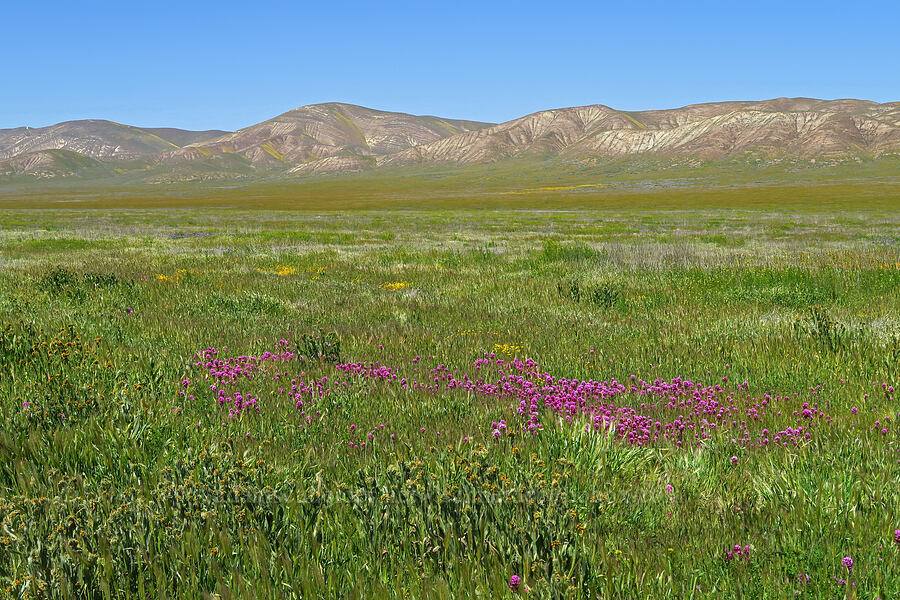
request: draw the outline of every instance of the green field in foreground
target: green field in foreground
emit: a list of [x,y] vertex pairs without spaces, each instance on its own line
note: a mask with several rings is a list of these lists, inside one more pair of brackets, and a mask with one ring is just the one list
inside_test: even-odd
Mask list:
[[232,190],[60,189],[0,192],[0,594],[6,597],[277,598],[481,597],[672,598],[894,598],[900,596],[900,404],[900,199],[890,182],[650,190],[552,190],[552,181],[470,195],[428,187],[427,201],[417,196],[416,185],[326,178],[302,185],[257,184]]

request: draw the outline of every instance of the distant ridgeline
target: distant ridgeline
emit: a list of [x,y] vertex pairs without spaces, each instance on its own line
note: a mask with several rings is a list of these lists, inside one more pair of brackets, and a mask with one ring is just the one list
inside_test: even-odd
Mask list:
[[237,131],[189,131],[171,128],[141,128],[100,120],[71,121],[47,127],[0,130],[0,180],[28,180],[65,177],[88,179],[107,178],[123,182],[160,183],[179,181],[276,178],[389,169],[409,171],[414,167],[446,169],[511,161],[556,161],[585,166],[619,162],[635,173],[661,168],[697,167],[735,162],[752,166],[788,165],[825,166],[890,159],[900,156],[900,103],[880,103],[860,100],[821,100],[802,98],[783,98],[765,101],[727,102],[693,105],[675,109],[627,112],[599,105],[547,110],[498,124],[387,112],[337,102],[305,106]]

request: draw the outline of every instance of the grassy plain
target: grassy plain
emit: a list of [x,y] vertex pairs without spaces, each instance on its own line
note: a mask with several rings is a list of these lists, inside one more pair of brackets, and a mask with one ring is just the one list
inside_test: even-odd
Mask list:
[[[620,180],[608,190],[571,177],[565,185],[539,174],[507,187],[467,179],[394,176],[316,179],[304,184],[260,183],[232,188],[8,188],[0,193],[0,578],[0,593],[10,597],[282,598],[477,597],[718,598],[892,598],[900,596],[900,404],[890,386],[900,386],[900,194],[894,180],[768,183],[702,188],[665,183],[654,189]],[[525,394],[509,379],[510,392],[447,386],[446,381],[501,381],[503,369],[542,387],[557,379],[625,383],[629,391],[563,412],[539,405],[541,428],[530,434],[517,407]],[[615,424],[634,421],[626,409],[689,432],[634,443]],[[361,362],[366,376],[343,372],[299,337],[322,332],[339,350],[341,363]],[[259,367],[231,382],[220,373],[251,360],[210,367],[209,347],[221,359],[253,355]],[[697,413],[685,388],[646,389],[679,377],[711,388]],[[593,427],[598,403],[613,412],[611,424]],[[229,415],[236,392],[254,402]],[[534,360],[540,367],[497,366],[497,361]],[[296,407],[290,385],[311,390]],[[397,376],[364,369],[376,361]],[[495,356],[479,370],[473,363],[487,353]]]

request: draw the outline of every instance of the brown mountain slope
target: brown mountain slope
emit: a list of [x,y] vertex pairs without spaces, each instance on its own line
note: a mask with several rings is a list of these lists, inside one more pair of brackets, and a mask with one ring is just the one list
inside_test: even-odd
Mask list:
[[287,112],[272,119],[220,137],[214,140],[195,144],[167,153],[164,162],[201,159],[215,154],[236,153],[249,159],[252,164],[262,166],[291,166],[338,155],[363,157],[389,154],[420,144],[428,143],[456,134],[485,127],[491,124],[381,111],[342,103],[328,103],[306,106]]
[[162,128],[141,128],[141,130],[157,136],[166,141],[174,144],[177,146],[185,146],[211,140],[230,133],[224,130],[208,130],[198,131],[164,127]]
[[103,120],[81,120],[65,122],[42,128],[23,127],[12,129],[0,129],[0,159],[10,158],[18,155],[45,150],[65,149],[96,159],[126,159],[157,154],[175,149],[182,145],[205,140],[222,135],[223,131],[196,132],[170,128],[144,129]]
[[856,100],[825,101],[803,98],[781,98],[759,102],[730,102],[695,105],[668,110],[625,112],[598,105],[542,111],[506,123],[417,146],[379,159],[378,165],[401,165],[425,162],[471,164],[491,162],[511,157],[553,155],[568,157],[612,157],[650,153],[720,158],[748,151],[785,153],[803,157],[844,153],[863,153],[875,156],[900,150],[900,103],[883,104]]
[[[602,104],[542,111],[497,125],[375,110],[349,104],[331,103],[305,106],[232,133],[214,131],[196,132],[166,128],[137,128],[106,121],[74,121],[38,129],[23,128],[0,130],[0,175],[48,177],[52,175],[107,176],[123,175],[138,181],[160,182],[346,172],[419,164],[466,165],[492,163],[506,159],[559,157],[565,161],[586,162],[636,156],[678,162],[682,157],[713,160],[746,154],[791,161],[821,156],[854,159],[900,153],[900,104],[847,99],[827,101],[809,98],[780,98],[771,100],[707,103],[666,110],[619,111]],[[100,163],[85,163],[83,159],[100,159]]]
[[96,174],[111,171],[111,167],[100,161],[69,150],[43,150],[22,154],[6,159],[0,160],[0,176],[4,177],[23,176],[38,178],[45,178],[76,175],[85,173]]

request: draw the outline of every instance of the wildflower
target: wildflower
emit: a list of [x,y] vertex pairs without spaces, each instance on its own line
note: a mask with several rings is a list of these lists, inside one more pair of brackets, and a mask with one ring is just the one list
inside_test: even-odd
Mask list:
[[848,573],[852,574],[853,567],[854,563],[852,558],[848,556],[847,556],[842,559],[842,564],[848,571]]
[[510,578],[509,586],[512,591],[517,592],[521,584],[521,580],[520,576],[516,575],[512,575]]
[[734,456],[732,456],[731,459],[730,458],[732,464],[737,464],[738,460],[738,457]]
[[665,487],[666,492],[671,495],[672,494],[674,493],[674,489],[672,485],[671,484],[667,484]]
[[894,540],[897,545],[900,546],[900,529],[898,529],[894,531]]
[[296,274],[297,268],[285,265],[278,265],[274,271],[275,275],[284,276]]

